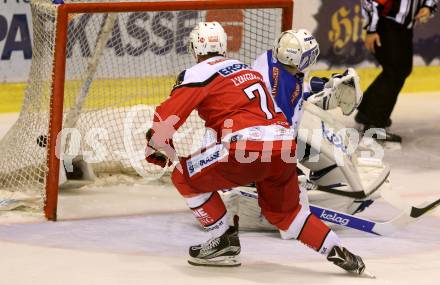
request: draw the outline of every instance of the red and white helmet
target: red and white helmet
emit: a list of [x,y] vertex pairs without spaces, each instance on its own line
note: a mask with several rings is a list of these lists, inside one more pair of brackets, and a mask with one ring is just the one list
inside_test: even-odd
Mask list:
[[227,36],[222,26],[217,22],[199,22],[194,28],[191,32],[189,38],[189,48],[194,57],[196,58],[201,55],[206,55],[209,53],[218,53],[224,56],[226,55],[227,43]]
[[273,48],[273,57],[283,64],[296,67],[297,71],[304,72],[315,63],[319,54],[319,46],[313,35],[307,29],[301,29],[297,30],[289,30],[281,33],[279,37],[275,40]]

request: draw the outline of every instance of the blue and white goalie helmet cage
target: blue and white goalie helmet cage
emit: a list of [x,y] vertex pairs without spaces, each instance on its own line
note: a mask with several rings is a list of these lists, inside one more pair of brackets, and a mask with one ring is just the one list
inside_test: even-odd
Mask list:
[[218,53],[224,56],[226,55],[227,45],[227,36],[222,26],[217,22],[199,22],[194,28],[190,34],[189,39],[189,45],[188,47],[191,53],[196,59],[197,56],[206,55],[209,53]]
[[301,29],[297,30],[289,30],[281,33],[279,37],[275,40],[273,48],[273,57],[283,64],[296,67],[297,71],[303,72],[307,71],[313,64],[315,64],[320,51],[318,43],[313,35],[307,29]]

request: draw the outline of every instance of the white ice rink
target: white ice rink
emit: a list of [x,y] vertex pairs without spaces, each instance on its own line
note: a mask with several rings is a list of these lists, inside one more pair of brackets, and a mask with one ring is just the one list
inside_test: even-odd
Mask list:
[[[192,215],[186,208],[183,201],[171,186],[158,185],[148,186],[127,186],[96,187],[92,189],[64,191],[60,197],[58,222],[7,224],[4,219],[0,225],[0,284],[151,284],[306,284],[340,285],[349,284],[440,284],[440,210],[389,237],[379,237],[345,229],[337,230],[344,244],[353,251],[364,257],[368,269],[377,276],[375,280],[348,275],[329,263],[321,256],[295,241],[282,241],[276,233],[241,233],[242,251],[242,267],[232,269],[193,267],[186,263],[186,253],[189,246],[205,240],[205,235],[199,229]],[[392,167],[391,180],[394,191],[398,192],[408,203],[416,204],[437,199],[440,194],[440,93],[401,96],[393,116],[393,130],[403,136],[404,142],[401,149],[386,151],[385,159]],[[388,219],[397,211],[379,200],[363,214],[370,217]],[[0,137],[15,119],[16,115],[0,115]]]

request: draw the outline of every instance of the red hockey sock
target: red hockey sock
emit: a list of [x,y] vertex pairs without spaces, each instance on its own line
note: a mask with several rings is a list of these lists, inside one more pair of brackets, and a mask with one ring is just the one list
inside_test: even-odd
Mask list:
[[318,218],[311,213],[306,220],[299,234],[297,239],[322,254],[327,255],[330,250],[336,245],[340,244],[339,238],[337,236],[327,225]]
[[190,197],[185,198],[188,206],[190,207],[194,214],[206,231],[210,233],[214,237],[220,236],[227,231],[228,227],[228,218],[226,209],[224,204],[220,196],[216,191],[211,193],[205,193]]

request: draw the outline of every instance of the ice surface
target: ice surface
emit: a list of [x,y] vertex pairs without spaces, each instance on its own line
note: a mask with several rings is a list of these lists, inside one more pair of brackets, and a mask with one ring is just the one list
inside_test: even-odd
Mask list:
[[[378,237],[346,229],[336,229],[343,243],[353,251],[364,257],[369,270],[378,276],[376,280],[354,277],[346,274],[309,249],[297,242],[281,240],[277,233],[264,233],[242,232],[242,267],[232,269],[204,268],[192,267],[186,263],[186,253],[189,245],[202,241],[207,237],[200,230],[181,198],[171,186],[159,184],[147,186],[143,185],[123,186],[98,186],[86,189],[64,191],[60,198],[60,222],[9,223],[0,225],[0,284],[245,284],[439,284],[438,277],[440,270],[440,210],[389,237]],[[401,96],[393,117],[393,131],[402,135],[404,142],[401,149],[386,151],[385,160],[392,165],[391,181],[394,191],[398,192],[407,203],[418,203],[440,197],[440,188],[437,183],[440,173],[440,94],[419,94],[410,96]],[[393,216],[397,211],[380,200],[362,215],[385,219]],[[0,137],[14,119],[14,115],[0,115]]]

